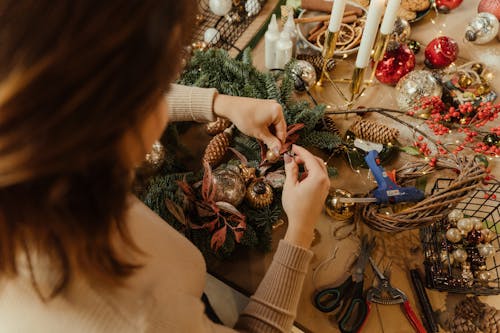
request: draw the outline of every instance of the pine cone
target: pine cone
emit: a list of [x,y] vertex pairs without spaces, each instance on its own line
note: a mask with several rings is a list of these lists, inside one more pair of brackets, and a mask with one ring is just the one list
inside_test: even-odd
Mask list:
[[372,120],[365,120],[360,118],[352,125],[350,129],[358,138],[369,141],[377,143],[385,144],[390,142],[396,139],[399,135],[399,130],[384,125]]
[[324,116],[318,123],[316,127],[317,130],[326,130],[331,132],[339,136],[340,136],[340,132],[335,122],[332,118],[328,116]]
[[477,332],[477,327],[467,319],[459,317],[455,317],[451,320],[450,324],[450,328],[451,332],[458,333],[473,333]]
[[500,311],[488,306],[483,315],[479,320],[478,327],[485,333],[498,333],[500,330]]
[[[303,60],[307,61],[311,63],[315,69],[318,76],[318,78],[321,73],[323,67],[324,59],[321,55],[312,55],[300,54],[302,55],[297,55],[297,59],[299,60]],[[333,59],[330,59],[327,63],[327,65],[326,70],[329,71],[333,70],[335,63]]]
[[218,117],[215,121],[207,123],[206,126],[206,130],[209,135],[215,135],[221,133],[231,125],[231,121],[225,118]]
[[220,162],[226,153],[228,149],[230,142],[231,135],[226,131],[218,134],[213,137],[210,141],[206,148],[204,153],[203,160],[207,162],[212,168],[217,166]]

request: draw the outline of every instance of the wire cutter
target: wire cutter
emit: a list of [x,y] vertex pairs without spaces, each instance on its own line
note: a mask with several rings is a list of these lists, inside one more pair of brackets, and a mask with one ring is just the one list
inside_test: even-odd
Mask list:
[[368,314],[368,309],[366,301],[363,296],[364,272],[366,266],[371,252],[374,247],[375,243],[373,239],[369,241],[366,235],[362,237],[360,254],[353,267],[351,275],[339,286],[321,290],[315,295],[313,300],[316,308],[323,312],[331,312],[340,308],[342,316],[338,322],[338,326],[342,333],[352,333],[359,332],[363,325]]
[[370,311],[371,303],[385,304],[387,305],[402,304],[404,313],[417,333],[425,333],[427,332],[415,313],[412,308],[407,297],[404,292],[397,288],[392,287],[389,280],[379,269],[371,258],[369,258],[370,263],[380,283],[378,287],[371,287],[367,292],[367,301],[368,311]]

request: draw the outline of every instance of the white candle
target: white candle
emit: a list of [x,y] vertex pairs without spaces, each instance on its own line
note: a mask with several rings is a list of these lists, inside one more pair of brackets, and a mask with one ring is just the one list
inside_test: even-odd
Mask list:
[[332,8],[328,29],[331,32],[336,32],[340,30],[340,28],[342,21],[346,3],[346,0],[334,0],[334,2]]
[[396,19],[397,15],[401,2],[401,0],[388,0],[388,3],[380,29],[381,34],[388,35],[392,33]]
[[363,32],[360,46],[359,48],[355,65],[358,68],[366,68],[369,62],[373,46],[378,30],[378,28],[384,7],[384,0],[371,0],[370,6],[369,6],[367,18]]

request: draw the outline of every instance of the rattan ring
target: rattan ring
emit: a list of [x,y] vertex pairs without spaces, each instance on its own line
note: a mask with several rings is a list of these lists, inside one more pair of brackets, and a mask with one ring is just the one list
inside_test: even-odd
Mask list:
[[448,188],[438,190],[429,195],[424,199],[411,207],[395,213],[389,214],[379,211],[379,205],[375,204],[369,204],[362,207],[356,215],[356,218],[361,218],[363,222],[373,229],[393,233],[422,227],[430,224],[446,216],[458,203],[466,198],[475,189],[481,184],[487,174],[484,166],[471,156],[467,157],[459,157],[454,155],[449,157],[440,157],[437,161],[435,167],[431,167],[427,161],[423,160],[409,163],[396,171],[396,176],[398,184],[402,186],[407,186],[418,177],[445,169],[451,169],[458,175],[451,182]]

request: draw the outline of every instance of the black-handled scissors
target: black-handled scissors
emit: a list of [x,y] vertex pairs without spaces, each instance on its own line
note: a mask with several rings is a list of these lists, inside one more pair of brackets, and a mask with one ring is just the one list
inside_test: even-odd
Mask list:
[[327,288],[319,291],[314,297],[314,304],[316,308],[323,312],[330,312],[335,311],[340,308],[342,316],[338,322],[339,328],[342,333],[351,333],[358,332],[361,328],[368,314],[368,309],[366,301],[363,296],[364,272],[369,257],[374,245],[373,238],[370,242],[366,235],[362,238],[361,245],[361,252],[356,262],[353,267],[352,274],[339,286],[331,288]]

